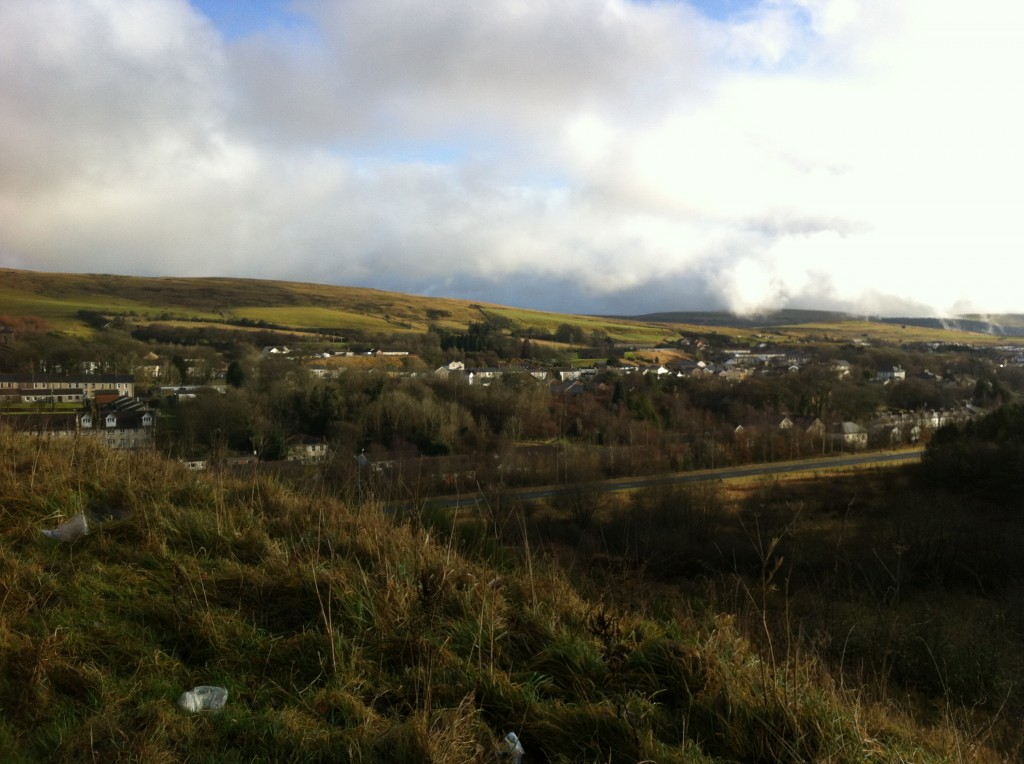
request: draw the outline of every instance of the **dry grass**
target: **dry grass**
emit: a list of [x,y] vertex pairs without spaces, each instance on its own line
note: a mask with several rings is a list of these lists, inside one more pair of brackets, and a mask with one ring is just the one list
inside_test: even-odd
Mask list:
[[[81,761],[277,760],[491,762],[496,743],[510,729],[518,734],[533,761],[949,761],[954,755],[955,727],[933,733],[838,686],[815,660],[787,654],[767,664],[730,617],[696,611],[680,597],[657,615],[584,595],[542,557],[499,544],[488,526],[449,522],[447,514],[426,510],[396,517],[374,501],[349,506],[319,490],[311,472],[301,490],[269,478],[192,473],[153,454],[119,455],[80,441],[52,444],[0,432],[0,744],[10,760]],[[72,545],[59,545],[38,532],[79,511],[99,512],[113,508],[127,510]],[[187,715],[174,705],[179,693],[197,684],[223,684],[231,696],[221,712]]]
[[[9,314],[43,317],[61,331],[81,333],[90,331],[76,316],[81,309],[108,314],[130,313],[137,322],[184,320],[220,324],[240,319],[268,322],[291,330],[346,329],[387,334],[420,333],[435,325],[459,332],[491,315],[509,321],[512,326],[554,332],[562,323],[607,334],[616,342],[643,345],[669,344],[681,334],[717,335],[742,344],[754,345],[762,341],[793,342],[846,342],[866,341],[896,344],[906,342],[968,342],[978,344],[1005,342],[1005,338],[973,333],[855,320],[763,328],[716,326],[560,314],[444,298],[410,295],[362,288],[264,280],[216,278],[154,278],[112,275],[45,273],[0,268],[0,303]],[[1020,317],[1004,317],[1014,327]]]

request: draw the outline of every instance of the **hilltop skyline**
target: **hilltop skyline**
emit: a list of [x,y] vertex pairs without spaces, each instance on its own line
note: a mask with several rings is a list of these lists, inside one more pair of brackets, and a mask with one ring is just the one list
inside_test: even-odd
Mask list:
[[409,0],[233,3],[222,0],[0,0],[0,266],[48,271],[268,278],[370,287],[565,312],[637,314],[674,310],[727,309],[741,314],[790,307],[892,315],[944,315],[1024,312],[1014,276],[1024,234],[1014,224],[1024,119],[1010,97],[1024,58],[1016,41],[1024,25],[1024,10],[986,2],[971,12],[947,0],[890,4],[852,0],[577,0],[416,3]]

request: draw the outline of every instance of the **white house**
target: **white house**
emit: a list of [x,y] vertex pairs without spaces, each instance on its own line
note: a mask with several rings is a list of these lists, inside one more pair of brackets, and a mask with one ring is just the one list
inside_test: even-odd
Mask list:
[[320,462],[326,460],[328,453],[327,441],[309,436],[297,436],[289,442],[287,461],[298,461],[307,464]]
[[849,377],[851,373],[851,364],[845,360],[837,360],[832,363],[831,368],[833,372],[840,379],[844,379]]
[[868,443],[868,431],[855,422],[847,421],[841,424],[833,435],[833,439],[842,444],[843,446],[856,449],[861,449],[866,447]]
[[897,365],[898,366],[887,367],[879,370],[876,375],[875,379],[882,382],[901,381],[906,379],[906,371]]

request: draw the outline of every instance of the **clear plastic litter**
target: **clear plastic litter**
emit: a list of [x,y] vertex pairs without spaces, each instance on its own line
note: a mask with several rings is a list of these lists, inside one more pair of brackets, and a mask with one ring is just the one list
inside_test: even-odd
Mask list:
[[225,706],[228,696],[228,689],[217,686],[199,685],[190,690],[185,692],[178,698],[177,704],[182,709],[189,712],[198,712],[206,710],[218,710]]
[[98,508],[77,513],[66,521],[55,528],[41,530],[44,536],[66,543],[72,543],[94,531],[99,524],[109,521],[122,520],[130,516],[129,510],[123,507],[117,507],[102,503]]
[[515,764],[521,764],[525,755],[525,750],[515,732],[509,731],[499,743],[497,752],[499,761]]
[[43,535],[56,540],[67,543],[72,543],[89,533],[89,522],[85,513],[80,512],[55,528],[42,530]]

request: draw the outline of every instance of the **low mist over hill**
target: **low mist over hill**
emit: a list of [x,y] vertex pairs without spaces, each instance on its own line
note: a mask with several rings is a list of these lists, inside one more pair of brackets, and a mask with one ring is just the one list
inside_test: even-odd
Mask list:
[[940,330],[947,330],[989,334],[1000,336],[1024,336],[1024,315],[1014,314],[991,316],[925,317],[921,316],[887,317],[878,316],[866,317],[836,311],[788,309],[762,314],[756,314],[745,316],[722,312],[694,311],[682,311],[662,312],[631,316],[632,320],[673,324],[685,324],[702,326],[763,327],[799,326],[809,324],[838,323],[854,320],[867,320],[880,323],[912,326]]

